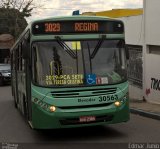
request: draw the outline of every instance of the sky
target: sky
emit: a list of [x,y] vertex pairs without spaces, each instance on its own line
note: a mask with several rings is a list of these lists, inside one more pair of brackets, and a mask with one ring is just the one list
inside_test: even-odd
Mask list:
[[28,18],[27,19],[28,22],[32,21],[32,20],[44,18],[48,17],[72,15],[72,13],[74,10],[78,10],[81,12],[79,13],[87,12],[91,12],[104,11],[113,9],[117,9],[132,8],[130,9],[138,8],[142,8],[143,6],[143,0],[36,0],[36,3],[42,6],[40,9],[34,9],[32,16]]

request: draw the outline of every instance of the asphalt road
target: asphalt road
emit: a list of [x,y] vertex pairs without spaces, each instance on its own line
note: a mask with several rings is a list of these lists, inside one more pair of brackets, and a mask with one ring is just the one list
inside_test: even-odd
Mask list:
[[160,121],[136,115],[131,114],[131,119],[129,122],[125,123],[111,125],[103,126],[89,127],[69,129],[53,130],[32,130],[29,126],[24,120],[23,116],[21,114],[18,110],[14,108],[14,104],[11,95],[11,90],[10,86],[4,86],[0,88],[0,142],[25,143],[111,143],[140,142],[144,143],[149,142],[155,143],[160,142]]

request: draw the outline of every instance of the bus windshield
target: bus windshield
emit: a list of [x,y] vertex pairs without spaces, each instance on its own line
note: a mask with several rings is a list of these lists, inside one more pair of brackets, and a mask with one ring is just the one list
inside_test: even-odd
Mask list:
[[42,86],[64,87],[71,86],[80,86],[97,85],[114,84],[123,82],[127,80],[126,69],[125,57],[124,40],[111,40],[101,39],[91,40],[87,39],[85,40],[80,40],[76,41],[72,40],[68,41],[62,40],[35,42],[32,45],[32,79],[35,84]]

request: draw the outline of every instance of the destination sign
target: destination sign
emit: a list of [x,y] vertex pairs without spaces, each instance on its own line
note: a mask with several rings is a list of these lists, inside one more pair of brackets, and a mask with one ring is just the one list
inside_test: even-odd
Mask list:
[[95,21],[93,20],[89,21],[83,20],[85,21],[54,21],[38,22],[33,24],[32,27],[32,33],[35,35],[40,35],[47,34],[45,35],[52,34],[54,35],[59,34],[72,34],[79,33],[83,34],[98,33],[109,34],[107,33],[114,34],[120,34],[124,32],[124,27],[122,22],[120,21]]

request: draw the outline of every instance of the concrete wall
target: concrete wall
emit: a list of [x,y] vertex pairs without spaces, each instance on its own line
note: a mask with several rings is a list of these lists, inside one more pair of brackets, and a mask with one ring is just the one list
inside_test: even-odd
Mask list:
[[160,36],[160,18],[159,20],[160,16],[160,0],[145,0],[144,4],[145,20],[145,43],[148,44],[156,45],[160,45],[160,40],[158,39]]
[[137,45],[143,45],[143,32],[142,34],[143,30],[143,15],[137,15],[139,16],[134,16],[119,18],[117,19],[121,19],[124,22],[125,28],[126,44]]
[[160,4],[160,0],[144,0],[144,42],[143,49],[144,65],[143,79],[144,77],[143,84],[143,93],[147,101],[153,103],[159,103],[160,105],[160,18],[160,10],[159,8]]
[[137,86],[130,84],[129,87],[129,95],[130,99],[141,100],[143,100],[143,93],[142,89],[137,87]]

